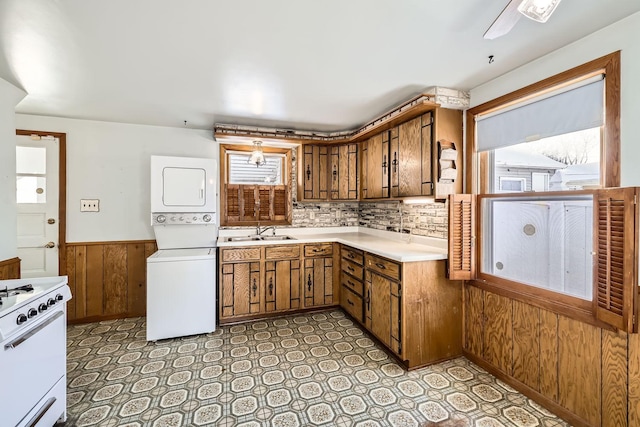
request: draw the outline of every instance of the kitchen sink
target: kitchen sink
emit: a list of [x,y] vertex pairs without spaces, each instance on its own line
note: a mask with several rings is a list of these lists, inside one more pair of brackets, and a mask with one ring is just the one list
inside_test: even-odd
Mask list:
[[261,236],[262,240],[267,241],[273,241],[292,240],[296,240],[293,237],[285,235],[281,235],[279,236]]
[[267,236],[252,235],[248,236],[240,236],[226,237],[225,240],[227,242],[237,242],[258,241],[276,241],[291,240],[295,240],[295,238],[286,235],[274,236]]
[[257,241],[262,240],[262,236],[253,235],[251,236],[241,236],[227,237],[226,236],[225,241],[230,242],[238,242],[253,241]]

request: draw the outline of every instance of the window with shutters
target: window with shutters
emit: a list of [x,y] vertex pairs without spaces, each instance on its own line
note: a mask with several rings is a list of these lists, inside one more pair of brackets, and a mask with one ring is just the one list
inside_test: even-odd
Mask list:
[[[637,223],[636,188],[610,188],[619,186],[620,54],[616,52],[474,108],[468,111],[468,141],[472,154],[467,165],[470,171],[467,187],[475,190],[475,195],[455,195],[450,198],[449,273],[451,278],[471,281],[480,287],[584,321],[606,323],[624,331],[637,331],[635,319],[638,294]],[[560,156],[541,158],[535,141],[561,145],[577,133],[588,134],[590,143],[585,145],[581,164],[564,164]]]
[[291,224],[291,194],[290,190],[291,150],[279,148],[263,147],[266,161],[264,165],[257,166],[248,162],[252,146],[235,146],[221,144],[221,209],[221,225],[226,226],[281,225]]

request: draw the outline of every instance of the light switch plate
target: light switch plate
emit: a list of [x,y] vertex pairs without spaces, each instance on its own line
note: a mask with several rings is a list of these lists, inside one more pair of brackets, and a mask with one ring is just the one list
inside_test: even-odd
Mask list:
[[80,210],[82,212],[99,212],[99,199],[81,199],[81,203]]

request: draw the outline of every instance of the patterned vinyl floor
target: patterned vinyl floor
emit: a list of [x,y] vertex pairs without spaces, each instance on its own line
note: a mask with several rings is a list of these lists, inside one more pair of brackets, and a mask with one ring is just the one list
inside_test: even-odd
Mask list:
[[242,427],[349,426],[420,426],[429,421],[458,419],[461,425],[482,427],[509,426],[568,426],[563,421],[464,358],[460,358],[410,372],[403,370],[357,326],[338,309],[327,312],[295,316],[220,328],[212,334],[148,343],[145,339],[145,318],[138,318],[72,326],[68,327],[68,418],[66,426],[152,427],[198,426]]

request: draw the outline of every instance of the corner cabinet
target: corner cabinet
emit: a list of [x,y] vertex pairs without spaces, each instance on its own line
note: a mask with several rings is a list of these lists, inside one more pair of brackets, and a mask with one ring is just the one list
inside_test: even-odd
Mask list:
[[304,144],[301,148],[298,177],[299,183],[298,197],[300,201],[358,200],[358,144],[327,145]]
[[396,356],[409,370],[462,355],[462,282],[448,280],[445,276],[445,260],[401,263],[343,245],[341,252],[341,307],[352,317],[361,324]]

